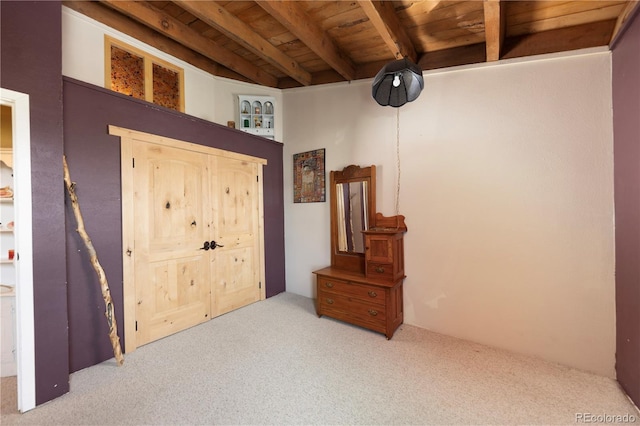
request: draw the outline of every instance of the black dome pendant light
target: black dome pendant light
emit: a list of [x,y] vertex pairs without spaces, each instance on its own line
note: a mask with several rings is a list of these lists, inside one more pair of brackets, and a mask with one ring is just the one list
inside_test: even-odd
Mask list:
[[420,67],[407,58],[403,58],[389,63],[382,68],[377,74],[374,79],[372,87],[372,95],[378,104],[385,106],[399,107],[407,103],[416,100],[425,85]]

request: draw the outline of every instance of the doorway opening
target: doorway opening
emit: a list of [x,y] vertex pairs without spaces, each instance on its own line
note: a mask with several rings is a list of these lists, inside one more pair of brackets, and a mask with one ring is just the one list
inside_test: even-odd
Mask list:
[[[0,105],[11,108],[11,156],[2,155],[10,162],[13,176],[10,183],[12,195],[7,205],[16,219],[11,227],[7,222],[7,233],[11,235],[12,247],[7,249],[6,257],[9,262],[2,265],[10,267],[10,273],[5,276],[13,280],[5,285],[13,288],[15,296],[15,332],[16,392],[17,408],[21,413],[35,408],[35,350],[33,288],[32,223],[30,126],[29,107],[29,95],[6,89],[0,89]],[[0,253],[0,259],[4,259],[6,253]],[[8,253],[9,249],[14,253]],[[3,183],[2,187],[8,186]]]

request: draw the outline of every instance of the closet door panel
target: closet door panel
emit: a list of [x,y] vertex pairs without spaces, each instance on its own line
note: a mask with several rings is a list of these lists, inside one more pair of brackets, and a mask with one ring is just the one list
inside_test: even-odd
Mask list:
[[138,142],[133,151],[135,161],[134,174],[135,187],[134,191],[136,312],[136,332],[138,345],[148,343],[205,321],[211,317],[209,272],[211,257],[209,252],[200,249],[209,238],[209,190],[207,155],[179,149]]
[[212,157],[211,161],[213,222],[212,233],[214,241],[221,246],[216,248],[212,268],[212,315],[217,316],[259,300],[261,295],[260,268],[260,225],[258,164],[224,157]]

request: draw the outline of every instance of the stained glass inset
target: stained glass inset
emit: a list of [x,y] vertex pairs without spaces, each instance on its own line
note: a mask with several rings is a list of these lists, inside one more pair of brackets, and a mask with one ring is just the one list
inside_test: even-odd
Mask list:
[[111,90],[144,100],[145,99],[144,84],[144,58],[131,53],[112,45],[111,48]]
[[178,72],[176,72],[160,65],[153,63],[153,103],[178,111],[180,111],[180,81]]

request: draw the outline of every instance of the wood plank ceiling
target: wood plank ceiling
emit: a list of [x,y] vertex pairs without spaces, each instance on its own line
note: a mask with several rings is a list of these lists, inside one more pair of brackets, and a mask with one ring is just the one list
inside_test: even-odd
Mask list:
[[425,70],[511,58],[611,45],[628,19],[638,8],[639,1],[592,0],[572,1],[524,1],[484,0],[462,1],[367,1],[291,1],[285,0],[229,1],[180,0],[174,1],[137,1],[103,0],[97,1],[64,1],[64,5],[217,76],[283,89],[295,87],[371,78],[387,63],[397,58],[408,57]]

